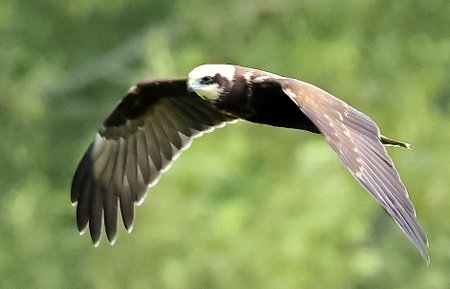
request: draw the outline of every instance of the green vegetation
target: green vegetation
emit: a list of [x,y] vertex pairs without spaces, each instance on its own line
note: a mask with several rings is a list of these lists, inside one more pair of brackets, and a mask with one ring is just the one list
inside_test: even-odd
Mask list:
[[[0,143],[0,288],[13,288],[354,288],[439,289],[450,288],[450,36],[450,7],[447,0],[386,1],[382,0],[338,1],[253,0],[207,1],[105,1],[43,1],[3,0],[0,9],[0,132],[2,136]],[[71,179],[76,166],[101,122],[131,85],[140,80],[186,75],[197,64],[225,62],[252,66],[311,82],[331,92],[371,116],[380,126],[384,135],[410,142],[413,150],[388,148],[417,208],[419,218],[430,240],[431,266],[427,267],[419,255],[386,214],[352,178],[320,136],[302,132],[243,123],[230,126],[195,141],[193,145],[150,192],[147,200],[137,211],[135,230],[130,236],[121,228],[116,246],[110,247],[104,239],[99,248],[94,248],[87,236],[78,236],[69,197]]]

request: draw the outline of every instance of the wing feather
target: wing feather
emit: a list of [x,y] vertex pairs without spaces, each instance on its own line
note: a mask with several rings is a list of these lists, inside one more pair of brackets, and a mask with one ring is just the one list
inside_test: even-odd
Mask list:
[[150,172],[150,168],[148,150],[147,148],[148,146],[145,136],[145,131],[141,128],[139,128],[136,133],[136,153],[139,157],[137,159],[137,165],[139,169],[144,183],[149,183],[151,174]]
[[428,241],[416,217],[415,209],[392,161],[380,140],[381,136],[377,125],[367,116],[323,90],[308,83],[292,79],[281,79],[280,83],[284,92],[298,105],[300,109],[317,127],[344,164],[355,178],[381,205],[411,241],[421,254],[429,264]]
[[[147,142],[149,155],[152,162],[157,170],[161,170],[162,166],[162,162],[161,149],[159,143],[159,141],[152,124],[151,122],[146,122],[144,126],[146,141]],[[151,119],[151,116],[148,118]]]
[[156,117],[161,120],[160,121],[162,127],[167,136],[167,138],[171,144],[175,146],[177,148],[172,150],[176,153],[182,146],[182,142],[178,131],[176,127],[172,122],[166,115],[166,114],[159,109],[155,111],[156,115]]
[[140,83],[132,88],[106,120],[102,128],[96,135],[77,168],[72,184],[71,199],[72,203],[77,205],[77,226],[82,233],[88,226],[93,243],[97,245],[100,240],[103,221],[108,240],[113,244],[116,238],[117,230],[118,208],[119,206],[124,227],[130,232],[133,228],[135,204],[141,204],[147,193],[147,188],[156,184],[162,172],[168,169],[172,161],[191,144],[193,138],[234,119],[214,109],[212,105],[196,95],[187,92],[186,79],[176,79],[174,80],[148,81]]

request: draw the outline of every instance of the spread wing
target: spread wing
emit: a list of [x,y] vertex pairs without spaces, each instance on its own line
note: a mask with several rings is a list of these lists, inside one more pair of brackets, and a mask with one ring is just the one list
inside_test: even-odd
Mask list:
[[119,206],[123,223],[128,232],[132,230],[134,218],[134,205],[143,203],[148,187],[155,185],[162,173],[168,170],[171,163],[181,152],[189,147],[192,139],[234,120],[230,116],[220,113],[194,93],[188,93],[185,79],[153,81],[139,83],[131,89],[107,119],[86,152],[79,164],[72,183],[71,198],[72,203],[77,205],[77,226],[82,233],[88,225],[92,240],[95,245],[99,243],[103,218],[107,237],[111,243],[115,242]]
[[427,262],[429,262],[428,247],[428,241],[421,227],[416,218],[415,208],[409,198],[407,190],[402,182],[392,161],[380,140],[379,128],[369,117],[323,90],[307,83],[292,79],[279,80],[284,92],[298,105],[301,110],[317,127],[344,164],[355,178],[382,206],[416,247]]

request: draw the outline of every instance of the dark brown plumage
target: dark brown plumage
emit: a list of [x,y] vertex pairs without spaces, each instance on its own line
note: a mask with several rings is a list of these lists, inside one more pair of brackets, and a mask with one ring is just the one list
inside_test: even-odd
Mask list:
[[175,158],[190,145],[192,139],[227,123],[241,119],[269,125],[305,130],[315,133],[321,133],[357,181],[379,202],[429,263],[427,239],[417,220],[414,207],[394,165],[382,144],[409,147],[404,143],[381,136],[378,127],[369,117],[323,90],[308,83],[249,68],[229,65],[202,65],[191,71],[188,78],[142,82],[132,88],[106,120],[82,159],[76,171],[72,186],[71,200],[77,207],[77,225],[81,232],[88,226],[93,243],[97,245],[100,239],[103,218],[107,237],[112,244],[115,240],[119,207],[125,228],[131,232],[134,219],[134,205],[143,202],[148,187],[153,186]]

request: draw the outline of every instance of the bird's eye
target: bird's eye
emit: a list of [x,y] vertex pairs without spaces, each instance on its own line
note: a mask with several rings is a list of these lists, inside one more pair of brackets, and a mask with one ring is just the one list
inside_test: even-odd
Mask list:
[[213,81],[213,77],[209,76],[203,76],[201,80],[202,84],[211,84]]

